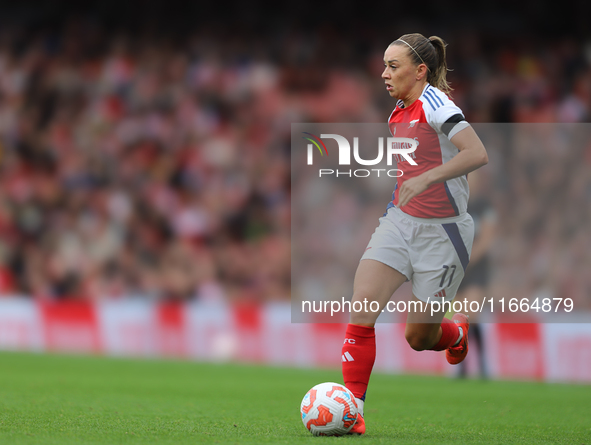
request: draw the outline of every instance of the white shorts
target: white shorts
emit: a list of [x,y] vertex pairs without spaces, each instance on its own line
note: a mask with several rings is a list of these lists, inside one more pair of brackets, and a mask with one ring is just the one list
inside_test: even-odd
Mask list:
[[372,259],[383,263],[399,271],[412,281],[412,289],[414,296],[423,301],[451,301],[455,296],[469,261],[474,235],[474,225],[472,217],[467,213],[456,217],[436,219],[417,218],[406,214],[396,207],[391,207],[385,216],[379,219],[380,223],[373,234],[361,259]]

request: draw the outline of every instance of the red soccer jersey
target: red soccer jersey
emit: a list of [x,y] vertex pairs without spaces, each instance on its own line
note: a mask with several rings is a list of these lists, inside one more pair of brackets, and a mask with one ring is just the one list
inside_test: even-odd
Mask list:
[[[418,165],[412,165],[402,157],[397,157],[397,168],[404,173],[398,179],[390,206],[398,204],[399,190],[405,180],[419,175],[448,161],[460,151],[449,141],[455,134],[468,126],[460,109],[439,89],[427,84],[419,98],[405,109],[403,102],[399,100],[388,121],[390,131],[394,137],[408,137],[416,140],[418,145],[414,153],[410,155]],[[457,216],[466,212],[468,197],[467,177],[463,176],[432,185],[424,192],[412,199],[402,210],[409,215],[422,218],[441,218]]]

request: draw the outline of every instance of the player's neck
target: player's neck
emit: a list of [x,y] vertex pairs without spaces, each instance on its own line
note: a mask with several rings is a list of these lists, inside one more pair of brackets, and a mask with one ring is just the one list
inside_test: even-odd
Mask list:
[[402,99],[405,108],[407,108],[413,104],[421,95],[427,83],[423,82],[421,83],[417,83],[412,89],[406,97]]

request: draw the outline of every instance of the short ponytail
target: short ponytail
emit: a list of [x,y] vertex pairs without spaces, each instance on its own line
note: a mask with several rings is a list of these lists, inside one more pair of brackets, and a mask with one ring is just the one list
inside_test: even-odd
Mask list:
[[444,40],[437,36],[432,36],[428,39],[421,34],[417,33],[403,35],[398,39],[391,43],[391,45],[401,45],[409,47],[409,55],[416,65],[423,63],[428,67],[427,81],[433,86],[439,89],[451,97],[451,93],[452,89],[446,79],[448,69],[446,59],[446,44]]
[[438,63],[432,72],[429,73],[428,82],[432,85],[441,90],[450,97],[452,89],[446,79],[447,71],[448,71],[446,59],[446,44],[443,39],[437,36],[432,36],[428,39],[435,49],[437,54]]

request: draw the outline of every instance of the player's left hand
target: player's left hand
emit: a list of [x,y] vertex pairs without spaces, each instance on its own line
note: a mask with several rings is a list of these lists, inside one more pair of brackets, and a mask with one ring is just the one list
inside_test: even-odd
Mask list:
[[406,180],[400,188],[398,206],[402,207],[409,203],[411,199],[428,189],[429,184],[425,174],[423,174],[416,177]]

